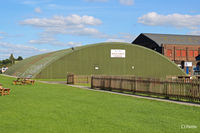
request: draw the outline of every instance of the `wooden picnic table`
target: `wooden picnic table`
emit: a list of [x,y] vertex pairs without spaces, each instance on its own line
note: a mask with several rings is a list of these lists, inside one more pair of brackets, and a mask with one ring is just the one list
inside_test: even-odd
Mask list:
[[17,78],[17,80],[13,80],[13,84],[16,85],[23,85],[24,84],[23,80],[20,79],[22,78]]
[[24,81],[25,84],[32,84],[32,86],[35,82],[35,80],[31,80],[30,78],[25,78]]
[[2,84],[0,84],[0,95],[2,96],[11,94],[10,93],[10,88],[4,88],[3,89]]
[[31,84],[33,85],[35,82],[35,80],[31,80],[30,78],[17,78],[17,80],[14,80],[13,83],[14,85],[18,85]]

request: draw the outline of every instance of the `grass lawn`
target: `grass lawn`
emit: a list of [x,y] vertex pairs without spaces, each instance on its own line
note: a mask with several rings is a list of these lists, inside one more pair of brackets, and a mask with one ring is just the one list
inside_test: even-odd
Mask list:
[[[191,133],[200,132],[200,107],[194,107],[169,103],[136,98],[102,92],[93,91],[70,87],[63,85],[38,83],[37,81],[35,85],[26,85],[22,86],[18,85],[11,85],[13,78],[2,76],[0,74],[0,83],[2,83],[4,87],[12,89],[10,96],[0,96],[0,133],[81,133],[154,133],[163,133],[161,132],[173,133],[186,132]],[[181,129],[181,125],[193,125],[198,127],[190,130],[190,128]]]
[[89,83],[76,83],[78,84],[74,84],[77,85],[84,86],[91,87],[91,84]]

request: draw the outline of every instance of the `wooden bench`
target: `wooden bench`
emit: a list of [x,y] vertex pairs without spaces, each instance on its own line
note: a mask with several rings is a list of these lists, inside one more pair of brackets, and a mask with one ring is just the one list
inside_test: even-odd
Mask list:
[[35,82],[35,80],[32,80],[28,78],[25,78],[23,82],[25,83],[23,84],[32,84],[32,86]]
[[23,81],[19,81],[15,80],[13,82],[14,85],[23,85],[24,84]]
[[13,80],[13,84],[16,85],[23,85],[24,84],[22,80],[22,78],[18,78],[15,80]]
[[1,84],[0,86],[0,95],[2,96],[11,94],[10,93],[10,88],[3,88]]
[[31,80],[30,78],[17,78],[17,80],[14,80],[13,83],[14,85],[18,85],[31,84],[33,85],[35,82],[35,80]]

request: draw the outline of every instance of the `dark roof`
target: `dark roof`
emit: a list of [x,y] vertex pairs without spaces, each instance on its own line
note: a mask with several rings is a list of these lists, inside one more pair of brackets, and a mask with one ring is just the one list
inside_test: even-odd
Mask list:
[[160,46],[162,45],[160,44],[175,44],[190,45],[200,45],[200,36],[194,35],[183,35],[167,34],[158,34],[144,33],[139,34],[145,36],[148,38],[152,40]]

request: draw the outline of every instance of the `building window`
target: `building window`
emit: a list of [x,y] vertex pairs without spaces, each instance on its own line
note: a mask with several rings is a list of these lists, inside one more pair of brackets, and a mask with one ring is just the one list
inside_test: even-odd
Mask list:
[[167,56],[171,57],[172,55],[172,50],[171,49],[167,49]]
[[176,56],[179,57],[181,56],[181,50],[176,50]]
[[186,50],[181,50],[181,54],[184,58],[186,55]]
[[189,50],[189,57],[193,57],[194,55],[194,51],[193,50]]
[[196,49],[194,52],[194,57],[198,56],[198,51]]

